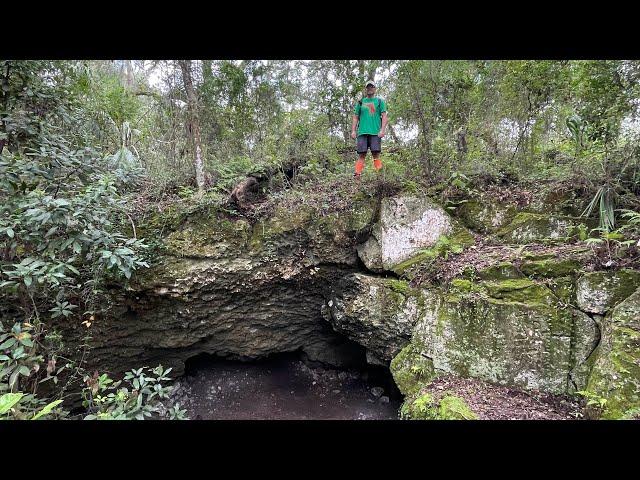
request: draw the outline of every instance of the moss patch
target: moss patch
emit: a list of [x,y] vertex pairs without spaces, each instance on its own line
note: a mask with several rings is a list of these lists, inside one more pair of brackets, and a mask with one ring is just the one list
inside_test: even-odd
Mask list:
[[485,269],[479,270],[475,273],[477,277],[483,280],[496,280],[517,279],[523,276],[513,264],[509,262],[502,262],[496,265],[493,265]]
[[401,418],[411,420],[471,420],[478,419],[477,414],[473,412],[466,402],[461,398],[451,394],[447,394],[438,401],[428,392],[418,396],[414,399],[408,399],[401,408]]
[[412,395],[416,393],[427,384],[433,380],[436,376],[432,361],[422,355],[422,348],[414,343],[410,343],[401,350],[392,360],[390,366],[390,370],[396,384],[402,393],[406,396]]
[[516,302],[530,304],[537,304],[548,305],[556,303],[556,299],[549,289],[528,279],[507,279],[509,280],[483,282],[483,285],[491,297],[510,302]]
[[417,295],[417,291],[411,287],[407,281],[392,279],[387,279],[384,285],[393,291],[401,294],[405,296],[412,295]]
[[496,231],[511,220],[516,215],[516,210],[513,205],[501,204],[494,202],[486,198],[468,200],[457,208],[456,214],[468,228],[483,233],[492,233]]
[[409,270],[413,267],[419,267],[423,265],[429,265],[436,259],[440,257],[446,258],[450,254],[454,254],[461,253],[465,248],[475,243],[474,237],[465,229],[458,225],[454,225],[453,233],[449,236],[444,235],[440,237],[434,246],[430,248],[421,250],[416,255],[393,267],[392,271],[398,275],[403,275],[409,279],[413,278],[413,274]]
[[526,275],[529,276],[551,278],[572,275],[581,269],[581,262],[575,259],[561,259],[554,257],[550,258],[530,261],[524,261],[519,269]]

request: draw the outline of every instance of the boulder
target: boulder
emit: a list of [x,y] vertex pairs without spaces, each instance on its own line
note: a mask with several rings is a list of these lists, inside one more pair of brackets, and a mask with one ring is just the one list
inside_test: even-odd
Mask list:
[[456,211],[456,215],[461,219],[465,226],[475,231],[482,233],[494,233],[511,221],[516,213],[515,205],[504,203],[506,204],[499,203],[494,201],[490,198],[484,196],[478,199],[471,199],[461,204]]
[[585,312],[603,315],[617,303],[623,300],[636,290],[640,285],[640,272],[635,270],[625,269],[615,271],[590,272],[583,275],[578,279],[576,290],[576,298],[578,307]]
[[412,385],[412,389],[418,388],[411,379],[412,362],[422,366],[427,358],[431,372],[444,372],[466,377],[473,377],[503,385],[526,389],[542,390],[554,393],[566,393],[574,389],[568,380],[571,372],[577,384],[584,385],[589,368],[584,366],[597,341],[597,328],[591,319],[570,308],[564,308],[552,291],[543,285],[528,279],[516,279],[472,282],[466,279],[453,280],[448,291],[436,289],[423,290],[424,306],[419,320],[414,327],[410,346],[391,362],[393,376],[403,377],[401,383]]
[[397,386],[403,395],[410,396],[417,394],[421,388],[429,383],[435,378],[437,374],[434,368],[432,360],[423,354],[424,348],[422,345],[412,342],[405,346],[392,360],[390,366],[390,370]]
[[422,307],[420,292],[410,287],[406,281],[381,278],[358,273],[354,273],[345,277],[337,284],[332,286],[332,293],[324,308],[325,319],[329,321],[334,329],[367,348],[372,354],[385,361],[391,360],[409,340],[413,326],[419,318]]
[[441,237],[453,233],[453,224],[449,216],[444,209],[427,198],[405,196],[384,198],[381,203],[379,224],[375,226],[369,239],[357,248],[359,256],[367,268],[372,271],[392,270],[398,265],[414,256],[422,249],[433,247]]

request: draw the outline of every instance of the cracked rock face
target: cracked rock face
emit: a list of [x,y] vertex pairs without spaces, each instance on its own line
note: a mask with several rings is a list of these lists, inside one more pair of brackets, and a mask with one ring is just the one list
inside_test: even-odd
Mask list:
[[602,409],[592,408],[590,415],[594,418],[616,419],[625,418],[640,418],[640,288],[615,307],[602,321],[602,337],[599,345],[594,354],[595,358],[592,372],[587,385],[587,391],[597,399],[602,398],[607,400]]
[[389,271],[404,261],[412,257],[422,249],[434,246],[442,236],[450,234],[453,230],[451,219],[444,209],[426,198],[408,197],[383,198],[381,205],[379,224],[374,227],[371,237],[363,244],[358,247],[358,254],[369,270],[376,272],[385,270]]
[[[620,391],[634,399],[631,387],[638,388],[637,361],[637,293],[625,300],[639,284],[640,272],[629,271],[588,273],[575,282],[576,265],[537,259],[528,262],[533,280],[507,270],[480,276],[479,280],[455,279],[444,285],[427,289],[414,288],[401,279],[379,277],[371,272],[389,271],[436,244],[441,237],[454,231],[453,221],[444,210],[427,199],[406,196],[381,199],[379,222],[374,226],[376,206],[362,202],[349,212],[319,217],[304,209],[277,212],[270,218],[252,225],[247,220],[208,216],[189,219],[164,238],[165,251],[157,267],[137,277],[128,289],[113,288],[113,308],[92,324],[92,355],[87,369],[119,373],[130,368],[162,364],[180,374],[187,359],[204,352],[234,359],[255,359],[279,352],[301,351],[311,360],[345,368],[366,363],[396,366],[402,382],[412,388],[442,372],[481,379],[504,385],[559,393],[574,392],[589,384],[594,390],[613,397]],[[580,312],[567,306],[576,292]],[[356,251],[370,272],[359,271]],[[553,290],[544,285],[545,278],[555,278]],[[623,370],[617,370],[621,358],[631,361]],[[616,381],[624,375],[629,379],[621,386]],[[602,328],[602,346],[597,346]],[[369,239],[358,245],[371,230]],[[543,238],[553,236],[545,229]]]
[[594,352],[600,341],[600,328],[594,319],[582,312],[576,310],[574,313],[574,325],[571,366],[569,390],[581,391],[586,387],[595,357]]

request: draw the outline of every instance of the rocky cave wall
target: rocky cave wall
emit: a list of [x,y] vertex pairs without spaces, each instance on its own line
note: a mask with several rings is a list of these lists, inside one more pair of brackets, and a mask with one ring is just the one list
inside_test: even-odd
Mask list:
[[[350,210],[319,217],[314,210],[301,206],[294,211],[279,208],[269,219],[253,224],[244,219],[229,219],[219,212],[194,215],[174,227],[163,239],[163,255],[157,266],[137,276],[126,290],[114,288],[110,313],[94,324],[90,366],[117,372],[144,364],[163,363],[181,373],[186,360],[202,352],[240,359],[259,358],[273,353],[301,350],[311,359],[342,367],[356,365],[366,352],[366,362],[390,366],[402,393],[410,397],[441,372],[474,377],[505,385],[565,394],[587,389],[612,400],[613,410],[603,416],[620,416],[640,405],[638,398],[638,292],[640,273],[632,270],[613,272],[581,272],[581,254],[564,258],[530,255],[515,269],[510,263],[464,273],[443,285],[416,288],[398,277],[441,255],[445,247],[473,248],[473,231],[491,235],[496,241],[513,245],[566,240],[579,220],[565,212],[522,211],[514,206],[481,201],[464,203],[452,216],[427,197],[401,196],[380,199],[359,196]],[[359,353],[346,338],[364,347]]]

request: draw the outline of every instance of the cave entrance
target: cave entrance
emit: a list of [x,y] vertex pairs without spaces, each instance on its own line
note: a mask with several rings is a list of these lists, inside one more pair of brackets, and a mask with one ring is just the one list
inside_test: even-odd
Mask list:
[[192,419],[396,419],[402,398],[387,367],[367,364],[340,368],[308,359],[307,355],[302,351],[273,354],[258,360],[230,359],[208,354],[200,354],[186,361],[184,374],[172,395],[171,404],[178,402]]

